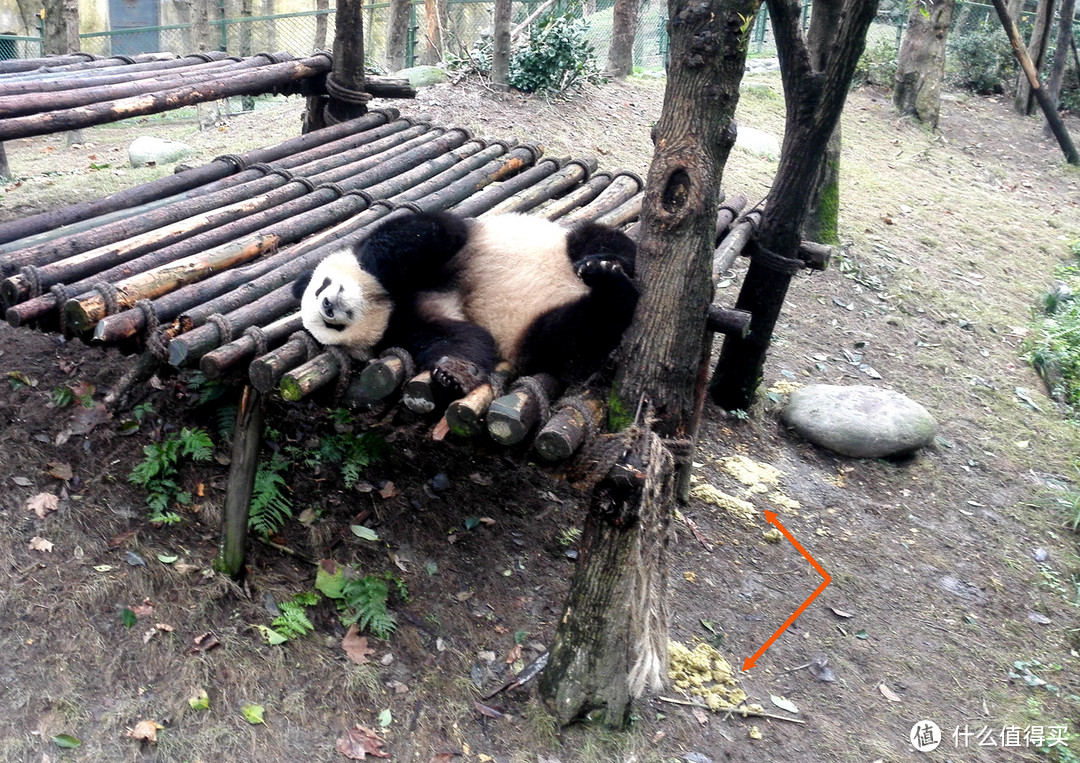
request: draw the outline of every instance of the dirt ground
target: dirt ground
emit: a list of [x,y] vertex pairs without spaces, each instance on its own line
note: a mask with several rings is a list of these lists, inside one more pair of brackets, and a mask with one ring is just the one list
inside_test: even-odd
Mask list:
[[[746,517],[695,498],[680,510],[670,561],[671,638],[689,646],[710,642],[738,669],[821,582],[788,541],[770,542],[762,510],[771,510],[832,576],[832,584],[737,682],[772,718],[744,718],[647,697],[625,734],[581,726],[557,732],[527,689],[481,699],[550,644],[571,574],[582,500],[556,475],[533,467],[526,451],[499,451],[483,443],[431,443],[424,422],[382,430],[389,452],[349,491],[334,470],[296,465],[287,475],[296,514],[314,507],[315,521],[289,522],[279,538],[300,557],[254,543],[243,589],[211,573],[227,466],[184,466],[179,479],[196,496],[179,525],[160,529],[146,522],[145,494],[126,482],[145,445],[183,426],[204,425],[226,460],[217,405],[196,406],[200,383],[189,374],[156,376],[133,403],[150,403],[136,428],[132,408],[105,416],[53,402],[54,389],[71,385],[99,402],[132,360],[52,336],[0,327],[0,605],[0,758],[4,761],[338,761],[337,739],[355,723],[378,731],[394,761],[500,761],[1076,761],[1080,745],[1080,560],[1067,503],[1075,497],[1078,431],[1023,359],[1032,308],[1080,233],[1079,173],[1066,167],[1036,120],[1015,116],[1005,100],[949,95],[938,134],[894,116],[887,92],[853,91],[843,121],[842,252],[827,272],[795,279],[768,363],[762,398],[746,418],[708,407],[694,478],[753,504]],[[596,153],[604,169],[648,170],[650,129],[662,107],[663,80],[645,78],[603,87],[563,103],[496,93],[471,83],[437,86],[398,108],[487,134],[542,142],[553,155]],[[76,147],[57,137],[12,142],[6,147],[18,180],[0,189],[0,217],[7,219],[104,193],[167,171],[125,169],[121,147],[142,129],[195,144],[197,161],[297,134],[300,104],[277,102],[203,133],[183,116],[90,130]],[[870,384],[899,390],[925,405],[942,425],[934,446],[903,462],[844,459],[798,440],[777,419],[787,389],[807,382]],[[311,609],[316,633],[280,646],[265,645],[256,626],[270,624],[272,604],[312,588],[315,559],[327,557],[402,579],[410,596],[392,602],[399,628],[387,642],[370,637],[371,663],[354,665],[339,646],[344,632],[328,602]],[[335,424],[309,404],[271,404],[267,448],[313,449]],[[741,123],[781,135],[784,112],[776,74],[747,77],[739,115]],[[723,186],[756,202],[766,192],[776,160],[734,149]],[[924,719],[940,726],[944,740],[932,753],[914,750],[908,732]],[[778,470],[739,481],[732,455]],[[160,723],[156,745],[127,735],[147,719]],[[29,503],[42,492],[58,496],[57,509],[40,518]],[[379,542],[359,540],[347,528],[358,518],[378,532]],[[265,707],[265,724],[249,724],[240,712],[246,702]],[[738,274],[718,294],[720,304],[734,304]],[[53,739],[65,733],[82,743],[65,751]],[[205,690],[210,709],[188,705]],[[1072,738],[1071,751],[1052,744],[1061,735]],[[124,608],[139,614],[128,628]],[[665,698],[689,699],[672,687]]]

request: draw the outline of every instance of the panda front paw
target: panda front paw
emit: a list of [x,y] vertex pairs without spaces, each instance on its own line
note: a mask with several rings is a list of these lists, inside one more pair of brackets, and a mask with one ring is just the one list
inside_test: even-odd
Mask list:
[[614,280],[624,280],[628,278],[622,265],[618,260],[606,258],[601,256],[591,256],[580,259],[575,265],[575,272],[587,286],[593,287],[605,282],[610,282]]
[[436,364],[431,373],[432,378],[436,385],[444,391],[452,399],[459,399],[487,381],[482,371],[474,364],[461,358],[444,356]]

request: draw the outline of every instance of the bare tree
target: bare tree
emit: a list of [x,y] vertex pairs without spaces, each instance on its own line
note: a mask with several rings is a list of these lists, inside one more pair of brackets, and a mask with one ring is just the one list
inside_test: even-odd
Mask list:
[[757,0],[669,0],[671,67],[642,209],[637,278],[642,294],[635,320],[624,339],[615,390],[628,411],[642,410],[637,424],[607,440],[596,455],[603,473],[591,496],[582,545],[582,554],[540,689],[562,724],[597,710],[609,726],[621,726],[628,720],[632,699],[647,689],[657,689],[665,677],[667,663],[666,544],[674,490],[674,461],[690,459],[696,419],[704,398],[703,362],[707,357],[706,312],[712,300],[711,265],[721,174],[735,137],[731,125],[745,62],[749,23],[757,9]]
[[495,0],[494,5],[493,30],[493,49],[491,73],[491,78],[496,87],[505,89],[508,85],[509,63],[511,48],[511,0]]
[[636,36],[638,21],[639,0],[615,0],[613,11],[612,34],[606,67],[607,73],[614,77],[619,78],[625,77],[632,73],[633,67],[633,49]]
[[798,258],[798,247],[810,197],[827,143],[839,120],[856,65],[864,47],[867,30],[876,13],[877,0],[844,0],[835,40],[821,61],[815,63],[801,31],[799,0],[768,0],[781,69],[786,107],[786,127],[779,165],[756,235],[749,245],[750,263],[735,307],[752,313],[752,326],[745,337],[727,336],[710,389],[714,401],[729,410],[749,408],[760,383],[765,357],[791,279],[803,264]]
[[[829,139],[809,203],[806,219],[803,226],[803,236],[808,240],[828,244],[839,244],[839,210],[841,143],[841,129],[838,122]],[[841,18],[842,0],[815,0],[812,8],[811,21],[807,36],[807,41],[814,66],[820,69],[837,34]]]
[[[1069,55],[1075,43],[1074,38],[1074,30],[1075,0],[1062,0],[1059,16],[1058,33],[1055,50],[1055,56],[1048,81],[1046,86],[1047,96],[1051,103],[1057,107]],[[1053,133],[1048,120],[1044,126],[1044,133],[1049,136]]]
[[947,33],[951,22],[955,0],[929,0],[925,3],[918,3],[911,11],[899,53],[893,98],[894,104],[901,114],[913,116],[920,121],[936,128],[940,112],[941,85],[944,77]]
[[[78,0],[45,0],[42,21],[42,40],[43,52],[47,55],[63,55],[80,51]],[[67,145],[84,142],[82,130],[71,130],[66,135]]]

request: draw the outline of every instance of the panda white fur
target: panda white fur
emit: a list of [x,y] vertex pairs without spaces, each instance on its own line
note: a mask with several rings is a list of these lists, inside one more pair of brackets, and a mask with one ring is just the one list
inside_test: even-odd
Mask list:
[[467,220],[447,213],[408,213],[389,218],[352,249],[332,253],[296,285],[304,327],[322,344],[342,346],[358,359],[370,358],[375,348],[398,345],[410,351],[420,370],[432,370],[436,380],[455,393],[464,393],[484,380],[500,359],[510,361],[518,373],[548,372],[567,382],[582,381],[599,369],[632,319],[638,296],[634,281],[635,242],[619,231],[589,222],[570,229],[540,218],[512,213]]

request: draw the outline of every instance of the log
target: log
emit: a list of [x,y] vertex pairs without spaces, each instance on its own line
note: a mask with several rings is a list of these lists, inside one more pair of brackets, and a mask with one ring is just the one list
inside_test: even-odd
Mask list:
[[554,158],[546,158],[505,182],[489,186],[477,194],[454,206],[451,211],[466,217],[476,217],[475,209],[492,210],[506,203],[508,199],[516,194],[523,193],[535,187],[558,170],[566,160]]
[[639,176],[630,172],[620,172],[612,178],[611,183],[592,201],[568,214],[560,221],[569,226],[577,223],[596,219],[611,211],[616,209],[636,195],[644,189],[644,183]]
[[362,118],[290,139],[273,147],[248,152],[238,157],[239,165],[227,157],[220,157],[209,163],[98,199],[0,224],[0,245],[15,241],[46,231],[50,231],[113,212],[126,210],[137,205],[163,200],[221,179],[239,171],[241,166],[276,162],[293,155],[300,155],[349,136],[361,133],[398,118],[396,109],[372,110]]
[[282,376],[279,387],[282,396],[286,401],[294,402],[299,400],[331,382],[337,377],[339,370],[339,364],[337,359],[331,352],[323,352],[299,366],[287,372]]
[[380,98],[415,98],[416,90],[409,83],[408,79],[373,75],[365,75],[364,84],[364,91],[373,97]]
[[582,412],[576,407],[561,405],[537,435],[532,446],[542,459],[550,463],[565,461],[573,456],[585,441],[589,430],[599,427],[603,422],[605,414],[605,406],[603,400],[593,392],[586,392],[581,397],[584,407],[589,412],[591,422],[587,422]]
[[827,267],[831,259],[835,248],[833,246],[807,241],[802,241],[797,254],[798,258],[803,261],[808,269],[818,271],[824,271]]
[[[389,196],[397,204],[414,202],[426,197],[469,174],[474,170],[484,166],[494,159],[505,153],[506,149],[503,145],[497,144],[486,146],[484,140],[473,140],[447,153],[443,154],[408,172],[371,188],[369,192],[374,198],[385,198]],[[394,194],[393,189],[398,188],[403,184],[408,184],[413,186]]]
[[357,391],[365,400],[376,401],[386,398],[395,393],[405,381],[406,373],[406,366],[401,358],[393,356],[387,356],[374,359],[368,363],[352,386],[357,386]]
[[[116,290],[116,307],[121,310],[130,308],[143,299],[151,299],[174,289],[181,284],[193,283],[212,273],[241,264],[277,248],[281,237],[262,233],[250,238],[228,243],[201,254],[175,261],[128,278],[113,284]],[[87,331],[108,314],[110,308],[104,295],[99,292],[68,300],[63,307],[71,332],[76,333]]]
[[[531,210],[547,201],[564,194],[587,180],[597,167],[596,160],[592,157],[584,159],[558,160],[560,169],[542,181],[531,183],[491,208],[489,214],[500,214],[512,212],[523,213]],[[518,179],[516,178],[502,185],[509,185]],[[531,170],[518,177],[524,177]]]
[[274,350],[256,359],[250,364],[248,372],[251,383],[261,392],[268,393],[275,390],[285,373],[299,366],[313,357],[310,350],[318,348],[313,338],[296,332],[286,343]]
[[746,337],[751,327],[751,315],[748,311],[730,308],[725,308],[712,304],[708,309],[707,315],[706,328],[710,331],[728,336]]
[[717,220],[715,245],[719,245],[730,229],[731,226],[745,207],[747,202],[746,196],[740,194],[727,201],[720,206],[717,213]]
[[[0,119],[12,118],[32,114],[69,109],[105,101],[136,96],[183,86],[198,86],[217,83],[239,71],[277,63],[276,59],[269,54],[262,54],[240,61],[233,66],[218,66],[208,70],[204,69],[120,83],[64,89],[57,92],[34,92],[30,98],[27,94],[5,95],[0,84]],[[64,79],[57,84],[68,84]]]
[[473,437],[483,432],[485,416],[491,404],[502,392],[512,373],[510,364],[503,362],[496,369],[490,382],[482,384],[460,399],[452,402],[447,408],[444,418],[450,432],[461,437]]
[[616,228],[620,228],[637,219],[640,213],[644,194],[640,192],[613,209],[598,216],[594,221],[600,224]]
[[[297,200],[214,231],[216,237],[228,241],[220,246],[243,246],[242,240],[251,242],[268,233],[276,238],[276,248],[293,243],[308,235],[359,212],[367,205],[362,196],[352,195],[334,199],[332,191],[307,195]],[[271,271],[277,267],[277,257],[265,256],[245,268],[231,267],[208,278],[185,284],[155,299],[154,308],[158,321],[171,321],[188,308],[219,296],[241,286],[251,279]],[[95,327],[94,340],[103,343],[114,343],[134,337],[146,327],[146,315],[140,308],[103,317]]]
[[0,62],[0,74],[31,73],[37,75],[61,72],[69,72],[120,66],[129,67],[150,65],[176,59],[176,54],[167,52],[144,53],[131,57],[118,57],[104,58],[92,54],[80,52],[62,56],[50,56],[32,59],[11,59]]
[[[207,60],[200,55],[188,57],[158,64],[154,69],[133,71],[134,67],[129,66],[117,71],[106,70],[101,74],[91,74],[67,75],[49,78],[40,76],[13,81],[7,78],[0,78],[0,96],[25,95],[94,87],[155,78],[162,79],[169,77],[191,73],[226,69],[246,60],[238,57],[229,57]],[[279,52],[276,56],[287,55]]]
[[[203,356],[199,364],[200,371],[209,379],[217,379],[247,359],[256,357],[259,343],[254,335],[246,333],[240,337],[219,347]],[[302,329],[302,321],[298,312],[275,320],[257,329],[269,348],[277,345],[285,338]]]
[[[541,402],[527,387],[515,385],[514,390],[492,402],[487,413],[487,427],[489,434],[495,442],[505,446],[517,444],[527,437],[539,420],[542,410]],[[532,377],[549,401],[557,395],[563,385],[554,377],[544,372]]]
[[761,211],[756,209],[745,214],[741,220],[732,227],[716,248],[713,259],[712,277],[714,284],[721,280],[723,274],[731,268],[736,258],[743,253],[759,223],[761,218]]
[[562,217],[577,208],[587,204],[597,197],[612,182],[613,178],[611,174],[606,172],[599,172],[594,174],[579,187],[562,197],[542,205],[533,213],[537,216],[550,220],[555,220]]
[[328,71],[332,64],[328,54],[317,54],[308,58],[271,65],[252,71],[239,73],[212,84],[201,86],[186,86],[154,93],[53,112],[9,119],[0,122],[0,141],[66,131],[160,112],[237,95],[276,91],[281,92],[297,81]]
[[415,413],[426,414],[433,412],[438,404],[438,399],[437,389],[432,379],[430,371],[423,371],[406,382],[402,390],[402,401],[407,408]]
[[[443,189],[415,202],[416,206],[426,211],[434,211],[450,208],[492,184],[504,181],[536,163],[540,158],[542,150],[538,145],[525,144],[512,150]],[[397,201],[396,197],[391,201]]]

